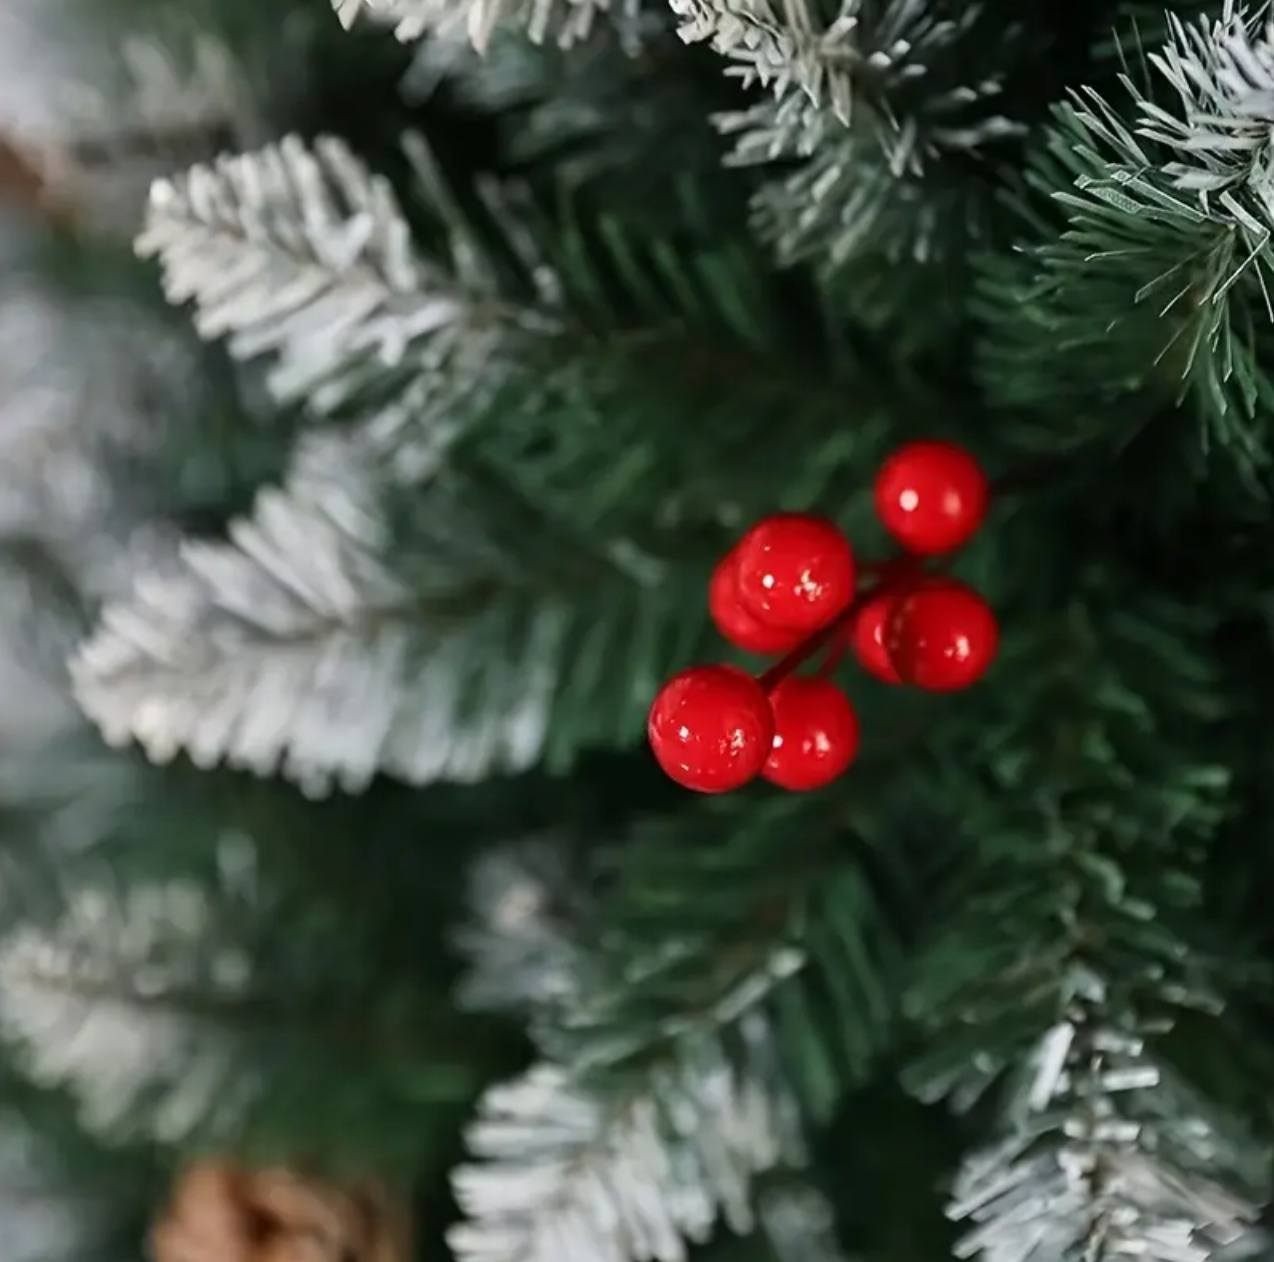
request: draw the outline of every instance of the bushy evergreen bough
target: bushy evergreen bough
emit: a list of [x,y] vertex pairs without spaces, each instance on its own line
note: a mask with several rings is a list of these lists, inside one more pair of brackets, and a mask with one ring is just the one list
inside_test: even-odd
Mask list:
[[[1270,462],[1262,416],[1274,398],[1260,329],[1270,318],[1272,170],[1268,121],[1271,97],[1271,29],[1264,14],[1238,12],[1229,4],[1219,18],[1190,24],[1172,17],[1163,50],[1126,49],[1138,58],[1121,87],[1125,107],[1085,86],[1062,106],[1027,179],[1042,219],[1019,254],[988,256],[980,308],[987,325],[984,379],[990,394],[1005,406],[1055,414],[1044,440],[1055,445],[1060,432],[1077,442],[1122,440],[1165,408],[1188,401],[1203,442],[1262,472]],[[1042,334],[1055,346],[1056,361],[1043,371],[1034,351]]]
[[[0,119],[47,176],[46,216],[0,218],[0,772],[0,1259],[133,1262],[174,1170],[195,1152],[407,1181],[419,1202],[420,1255],[486,1262],[931,1262],[950,1256],[1000,1262],[1207,1262],[1268,1252],[1274,1064],[1252,1032],[1268,1021],[1270,607],[1274,33],[1267,4],[901,0],[337,1],[85,0],[0,20],[0,70],[39,83],[31,48],[79,29],[82,96]],[[871,477],[886,450],[929,433],[964,443],[996,481],[992,516],[956,568],[997,606],[1002,657],[977,689],[943,702],[863,681],[853,692],[868,740],[845,779],[812,795],[692,799],[658,777],[641,747],[645,708],[668,673],[727,653],[711,634],[702,595],[711,566],[750,520],[781,508],[824,511],[872,547]]]

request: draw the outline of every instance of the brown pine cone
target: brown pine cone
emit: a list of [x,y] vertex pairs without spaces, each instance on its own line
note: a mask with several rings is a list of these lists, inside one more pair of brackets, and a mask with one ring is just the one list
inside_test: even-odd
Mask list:
[[0,133],[0,200],[8,201],[31,210],[42,205],[46,192],[44,177],[27,154]]
[[151,1245],[154,1262],[408,1262],[408,1236],[404,1212],[377,1184],[337,1185],[278,1169],[253,1171],[210,1159],[193,1165],[179,1178],[165,1214],[152,1231]]
[[69,167],[55,152],[26,149],[12,138],[0,132],[0,214],[15,206],[23,214],[39,216],[59,229],[73,228],[78,223]]

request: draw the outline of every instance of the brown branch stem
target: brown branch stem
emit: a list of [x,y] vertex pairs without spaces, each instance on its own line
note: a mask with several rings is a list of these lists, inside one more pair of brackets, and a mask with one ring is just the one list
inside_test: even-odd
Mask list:
[[880,589],[880,584],[876,584],[858,593],[845,610],[829,623],[800,642],[782,658],[757,678],[762,690],[768,694],[785,678],[835,638],[846,626],[867,600]]
[[835,669],[843,655],[845,645],[835,643],[839,635],[868,600],[884,589],[923,569],[923,558],[907,553],[901,553],[884,560],[864,563],[860,568],[860,574],[869,575],[875,580],[860,590],[845,610],[828,624],[803,640],[756,679],[767,695],[785,678],[828,644],[833,646],[819,675],[826,677]]

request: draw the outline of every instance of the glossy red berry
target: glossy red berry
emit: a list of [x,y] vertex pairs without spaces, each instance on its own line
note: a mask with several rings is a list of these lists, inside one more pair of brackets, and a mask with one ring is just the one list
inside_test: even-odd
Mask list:
[[841,775],[854,759],[859,748],[859,722],[849,700],[840,689],[823,679],[788,676],[776,686],[770,696],[775,726],[772,749],[762,771],[765,779],[786,789],[800,791],[822,787]]
[[919,441],[902,446],[887,459],[875,483],[875,502],[878,516],[888,532],[908,551],[922,555],[936,555],[957,549],[975,533],[985,516],[989,499],[989,485],[978,463],[963,449],[942,441]]
[[737,580],[739,595],[746,610],[764,624],[808,634],[827,624],[847,606],[854,595],[855,565],[849,542],[831,522],[815,516],[800,514],[780,514],[764,519],[747,532],[737,548]]
[[735,646],[754,653],[775,655],[787,652],[801,640],[801,633],[767,625],[757,620],[743,605],[739,596],[737,582],[737,548],[726,555],[714,570],[709,587],[708,604],[712,619],[721,635]]
[[884,591],[866,600],[853,617],[848,632],[849,641],[858,662],[869,674],[886,683],[899,684],[902,680],[891,658],[885,642],[885,630],[899,595],[898,591]]
[[980,678],[992,662],[998,646],[998,625],[992,610],[977,593],[955,581],[943,580],[917,586],[897,599],[886,630],[886,644],[893,663],[903,680],[926,690],[942,692],[963,689]]
[[648,720],[648,736],[656,759],[667,774],[684,787],[709,794],[736,789],[757,776],[770,753],[773,734],[773,716],[768,698],[756,680],[737,668],[723,664],[688,668],[667,682],[653,701]]

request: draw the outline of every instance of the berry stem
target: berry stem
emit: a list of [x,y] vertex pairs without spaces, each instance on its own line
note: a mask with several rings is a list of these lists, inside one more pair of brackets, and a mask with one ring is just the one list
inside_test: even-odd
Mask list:
[[[834,640],[864,604],[885,587],[905,580],[915,574],[925,572],[924,559],[904,552],[891,557],[865,564],[859,569],[874,580],[860,590],[847,608],[826,626],[813,633],[757,678],[762,689],[768,694],[786,677]],[[820,677],[828,677],[840,662],[846,648],[843,635],[833,647],[819,672]]]
[[834,640],[828,648],[823,660],[816,673],[818,678],[823,679],[829,678],[839,666],[847,653],[848,645],[847,637],[841,636]]
[[880,588],[878,584],[863,591],[831,622],[799,643],[782,658],[757,678],[761,689],[768,694],[785,678],[835,638],[867,600]]
[[925,568],[925,558],[906,552],[900,552],[892,556],[873,562],[867,562],[860,571],[878,579],[874,590],[891,583],[903,581],[917,573],[922,573]]

